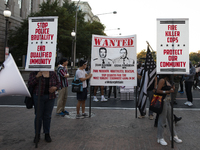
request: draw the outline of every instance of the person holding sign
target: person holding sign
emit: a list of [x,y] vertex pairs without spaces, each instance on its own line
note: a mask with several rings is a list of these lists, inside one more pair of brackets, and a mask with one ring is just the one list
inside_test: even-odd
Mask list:
[[66,58],[62,58],[60,62],[60,64],[57,70],[57,74],[60,82],[61,84],[61,86],[59,90],[58,91],[57,109],[56,113],[58,114],[56,115],[62,115],[60,116],[69,115],[69,112],[65,110],[66,100],[67,102],[68,90],[68,83],[67,79],[69,76],[68,72],[67,71],[66,67],[68,63],[68,60]]
[[193,104],[192,105],[193,100],[192,91],[192,87],[194,83],[194,77],[196,73],[196,69],[192,66],[191,60],[190,63],[190,73],[185,75],[184,76],[185,83],[185,87],[187,98],[188,101],[184,103],[184,104],[188,106],[192,106]]
[[[170,94],[174,92],[175,87],[171,85],[169,81],[170,77],[170,75],[161,75],[161,77],[158,83],[157,92],[157,94],[161,95],[163,98],[162,97],[163,103],[163,109],[161,113],[160,115],[159,113],[158,124],[157,141],[159,143],[162,145],[167,145],[167,142],[165,141],[163,136],[164,132],[164,127],[166,123],[166,118],[168,123],[168,124],[171,130],[171,103],[170,105],[171,100],[171,96]],[[175,126],[173,126],[173,132],[174,138],[173,138],[176,143],[182,143],[182,140],[178,138],[177,134],[175,130]]]
[[[83,92],[78,92],[77,94],[77,98],[78,102],[76,107],[77,109],[77,113],[76,118],[78,119],[82,119],[88,115],[85,112],[85,102],[87,98],[87,84],[86,80],[92,77],[92,74],[91,73],[87,74],[85,70],[87,66],[87,62],[84,60],[80,60],[80,66],[76,72],[76,77],[77,81],[79,78],[81,82],[82,80],[83,84]],[[82,108],[82,116],[79,111],[80,111],[80,105]]]
[[[36,128],[36,117],[38,117],[39,117],[39,120],[38,139],[40,139],[40,134],[42,125],[43,123],[43,130],[45,134],[45,140],[46,142],[50,142],[52,141],[50,135],[50,127],[52,111],[54,106],[55,98],[56,98],[55,91],[60,87],[60,83],[56,74],[54,71],[43,71],[37,72],[35,71],[30,73],[28,82],[28,86],[34,86],[33,94],[35,113],[35,134],[37,133]],[[40,93],[40,109],[37,105],[38,101],[38,96]],[[39,92],[39,78],[41,78],[41,89]],[[36,111],[37,113],[37,109],[39,109],[39,115],[40,116],[37,116]],[[35,144],[36,142],[36,137],[35,135],[34,142]]]

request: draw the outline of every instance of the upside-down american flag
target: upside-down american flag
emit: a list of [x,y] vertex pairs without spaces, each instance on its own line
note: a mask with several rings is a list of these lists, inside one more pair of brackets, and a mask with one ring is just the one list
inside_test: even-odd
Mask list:
[[149,48],[149,45],[147,48],[147,51],[145,63],[144,70],[142,74],[142,78],[140,84],[139,96],[138,105],[139,110],[142,116],[146,115],[146,105],[147,95],[147,91],[148,87],[152,84],[156,76],[156,65],[151,54],[151,52]]

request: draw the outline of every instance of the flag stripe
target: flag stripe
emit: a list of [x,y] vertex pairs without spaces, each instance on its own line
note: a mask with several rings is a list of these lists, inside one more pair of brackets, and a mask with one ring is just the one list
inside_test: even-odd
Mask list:
[[144,116],[146,113],[146,106],[147,94],[147,90],[153,82],[156,76],[156,66],[150,51],[148,46],[147,51],[147,53],[146,58],[144,70],[142,76],[141,82],[140,85],[139,96],[138,107],[142,116]]

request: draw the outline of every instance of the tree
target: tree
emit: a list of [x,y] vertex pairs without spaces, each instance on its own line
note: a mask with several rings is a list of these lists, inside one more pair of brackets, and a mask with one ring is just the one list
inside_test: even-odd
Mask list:
[[[51,2],[51,0],[47,0],[47,2],[43,2],[39,7],[40,7],[40,11],[30,14],[29,17],[50,16],[58,16],[58,26],[57,45],[57,49],[62,53],[64,57],[71,57],[72,41],[71,33],[73,30],[75,25],[75,21],[76,7],[74,3],[69,3],[68,0],[65,0],[63,5],[61,8],[58,4],[58,1]],[[97,22],[89,23],[91,22],[85,22],[84,20],[84,16],[85,14],[80,10],[78,11],[77,22],[77,53],[79,58],[80,56],[84,54],[88,59],[91,54],[91,40],[92,34],[96,34],[105,35],[104,31],[104,27],[101,23]],[[27,53],[28,39],[28,18],[21,23],[21,25],[14,30],[10,32],[9,40],[10,50],[18,66],[20,65],[21,67],[22,61],[18,59],[20,58]]]
[[193,65],[198,65],[199,63],[197,62],[200,62],[200,51],[196,52],[198,53],[194,52],[191,52],[189,55],[190,61],[191,61]]
[[146,49],[144,49],[138,53],[137,54],[137,58],[138,62],[145,62],[147,52]]

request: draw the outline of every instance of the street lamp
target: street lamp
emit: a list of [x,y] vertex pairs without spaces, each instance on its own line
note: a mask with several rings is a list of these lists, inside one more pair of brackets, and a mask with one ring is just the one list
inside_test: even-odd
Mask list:
[[5,17],[6,23],[5,36],[5,45],[3,53],[3,62],[5,59],[5,52],[7,48],[7,33],[8,23],[8,19],[9,19],[11,15],[11,11],[9,11],[8,4],[9,3],[5,4],[6,6],[6,8],[3,13],[4,17]]
[[113,14],[117,14],[117,11],[113,11],[113,12],[104,13],[98,14],[92,16],[91,20],[94,21],[93,18],[99,16],[100,15]]
[[73,50],[74,44],[74,39],[76,35],[76,31],[75,33],[74,30],[71,32],[72,40],[72,45],[71,58],[71,74],[72,76],[72,71],[73,63],[73,61],[75,65],[75,60],[73,60],[74,54],[73,55],[74,49]]
[[73,66],[75,67],[76,55],[76,43],[77,29],[77,13],[78,5],[80,1],[81,0],[79,0],[76,6],[76,10],[75,21],[75,31],[74,44],[74,54],[73,58],[74,62]]

